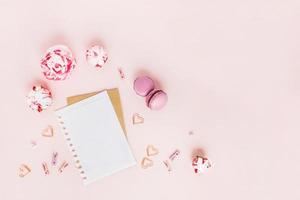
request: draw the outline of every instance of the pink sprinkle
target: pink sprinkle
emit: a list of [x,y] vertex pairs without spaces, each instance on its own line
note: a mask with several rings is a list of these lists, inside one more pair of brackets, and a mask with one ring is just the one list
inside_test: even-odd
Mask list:
[[35,148],[37,146],[37,142],[33,140],[31,140],[30,143],[32,148]]
[[57,152],[53,152],[52,157],[52,163],[51,161],[52,166],[55,166],[57,162],[58,153]]
[[169,157],[170,160],[172,161],[179,156],[180,152],[177,148]]
[[195,134],[194,133],[193,131],[189,131],[189,134],[190,136]]
[[165,166],[168,170],[169,172],[172,171],[171,166],[168,160],[167,160],[163,161],[163,162]]
[[68,166],[68,164],[65,160],[60,166],[58,170],[60,174],[61,173],[62,173],[64,169]]
[[43,162],[42,165],[45,175],[49,175],[50,172],[49,171],[48,166],[46,162]]
[[121,79],[125,79],[125,75],[122,69],[120,68],[118,68],[118,71],[120,75]]

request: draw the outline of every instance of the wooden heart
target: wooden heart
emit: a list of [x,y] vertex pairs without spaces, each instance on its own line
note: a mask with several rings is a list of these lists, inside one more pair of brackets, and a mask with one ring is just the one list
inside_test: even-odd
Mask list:
[[142,124],[144,122],[144,118],[139,115],[139,114],[136,113],[134,114],[132,120],[133,118],[133,124]]
[[52,137],[53,135],[53,130],[52,126],[48,126],[47,128],[43,130],[42,135],[42,136],[47,137]]
[[141,163],[141,167],[144,169],[148,169],[146,168],[151,167],[153,166],[153,161],[150,159],[146,157],[144,157]]
[[20,177],[24,177],[25,176],[31,172],[31,170],[27,165],[23,164],[22,164],[19,169],[19,175]]
[[147,151],[147,155],[149,156],[153,156],[158,154],[159,153],[158,149],[157,149],[152,145],[148,145],[146,151]]

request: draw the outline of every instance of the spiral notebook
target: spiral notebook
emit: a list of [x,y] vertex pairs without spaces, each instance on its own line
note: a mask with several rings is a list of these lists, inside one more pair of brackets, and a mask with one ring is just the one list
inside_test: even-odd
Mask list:
[[115,112],[109,97],[106,91],[105,91],[58,110],[55,113],[59,120],[60,124],[68,145],[75,161],[75,165],[79,170],[84,184],[86,185],[95,181],[101,178],[112,174],[123,169],[127,168],[136,164],[135,160]]

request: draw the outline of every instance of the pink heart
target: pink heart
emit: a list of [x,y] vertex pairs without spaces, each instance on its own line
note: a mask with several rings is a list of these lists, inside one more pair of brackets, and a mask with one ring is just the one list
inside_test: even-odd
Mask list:
[[42,136],[47,137],[52,137],[53,135],[53,127],[52,126],[48,126],[47,128],[43,130],[42,135]]
[[159,153],[158,149],[157,149],[152,145],[148,145],[147,147],[147,151],[146,149],[147,153],[148,156],[153,156],[158,154]]
[[153,161],[150,159],[146,157],[144,157],[141,163],[141,167],[144,169],[148,169],[146,168],[151,167],[153,166]]
[[25,176],[31,172],[31,170],[27,165],[23,164],[22,164],[19,169],[19,175],[20,177],[24,177]]
[[134,114],[132,120],[133,118],[133,124],[142,124],[144,122],[144,118],[139,115],[139,114],[136,113]]

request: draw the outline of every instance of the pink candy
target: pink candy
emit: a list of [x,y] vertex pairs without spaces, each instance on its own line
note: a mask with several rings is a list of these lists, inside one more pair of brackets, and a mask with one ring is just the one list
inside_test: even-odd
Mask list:
[[27,96],[27,101],[29,105],[29,107],[33,110],[40,112],[44,110],[52,104],[52,96],[50,91],[42,86],[33,86],[32,90],[31,90]]
[[64,80],[70,76],[71,70],[72,72],[76,65],[76,61],[72,54],[70,49],[66,46],[62,45],[55,45],[47,50],[46,54],[42,60],[41,63],[41,68],[43,69],[43,73],[48,80]]
[[96,45],[94,45],[86,51],[86,59],[89,65],[90,64],[92,66],[101,68],[105,64],[108,59],[108,57],[107,53],[102,46]]

